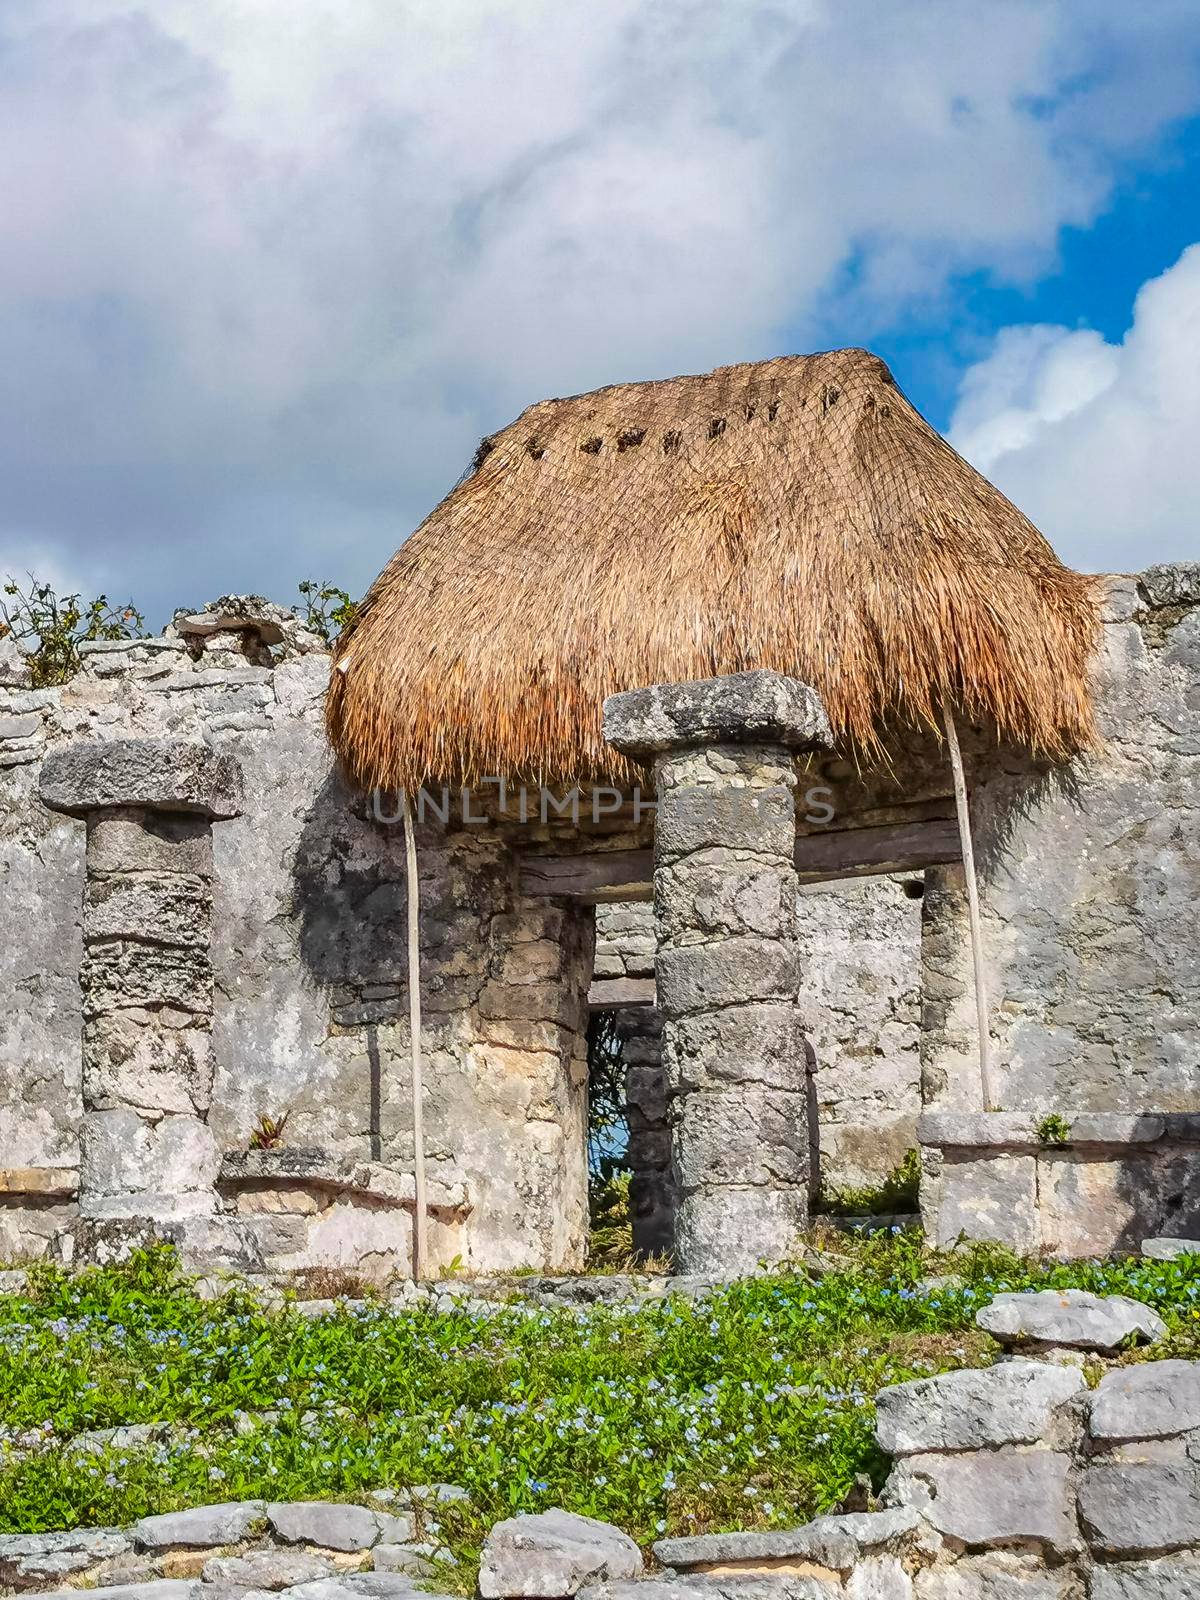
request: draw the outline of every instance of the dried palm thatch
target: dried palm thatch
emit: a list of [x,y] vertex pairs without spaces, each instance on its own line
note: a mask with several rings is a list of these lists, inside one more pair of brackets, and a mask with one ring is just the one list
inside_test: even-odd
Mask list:
[[339,648],[328,705],[329,734],[349,774],[362,785],[412,789],[426,781],[471,782],[495,772],[548,782],[627,775],[601,736],[601,706],[606,695],[627,688],[769,666],[814,684],[847,746],[877,754],[884,728],[935,727],[944,702],[991,722],[1005,740],[1059,758],[1094,742],[1086,669],[1098,624],[1092,582],[1064,567],[1034,526],[930,427],[898,389],[882,360],[856,349],[721,368],[709,375],[624,385],[534,406],[480,447],[473,470],[426,519],[378,577]]

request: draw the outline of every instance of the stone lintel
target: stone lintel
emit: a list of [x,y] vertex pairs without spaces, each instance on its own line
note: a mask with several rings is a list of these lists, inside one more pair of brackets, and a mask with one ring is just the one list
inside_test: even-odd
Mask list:
[[241,767],[231,755],[217,753],[203,743],[181,740],[130,739],[95,743],[78,743],[50,755],[41,767],[40,798],[49,809],[83,817],[100,809],[138,807],[153,811],[190,813],[216,820],[238,816],[244,803]]
[[941,1149],[1014,1150],[1051,1154],[1058,1150],[1163,1143],[1200,1143],[1200,1114],[1147,1112],[1142,1114],[1086,1113],[1063,1117],[1071,1129],[1063,1144],[1041,1141],[1036,1130],[1045,1113],[927,1111],[918,1120],[917,1135],[920,1145]]
[[79,1171],[77,1167],[56,1167],[42,1166],[0,1169],[0,1197],[34,1197],[44,1199],[73,1199],[79,1192]]
[[[286,1147],[226,1153],[222,1159],[218,1183],[221,1188],[235,1191],[248,1188],[283,1187],[304,1187],[365,1198],[385,1208],[412,1209],[415,1203],[415,1180],[411,1173],[397,1170],[383,1163],[359,1160],[316,1147]],[[472,1209],[465,1184],[447,1184],[434,1180],[428,1185],[429,1210],[464,1214]]]
[[807,684],[772,671],[758,669],[721,677],[635,689],[611,696],[604,703],[604,730],[607,741],[619,751],[640,761],[671,751],[712,744],[780,745],[797,752],[832,749],[833,739],[826,710],[817,692]]

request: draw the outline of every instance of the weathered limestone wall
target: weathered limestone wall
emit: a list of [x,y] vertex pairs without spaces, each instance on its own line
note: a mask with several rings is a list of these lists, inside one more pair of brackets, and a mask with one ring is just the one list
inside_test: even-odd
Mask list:
[[[380,1207],[379,1180],[357,1182],[356,1162],[404,1172],[412,1158],[402,829],[375,821],[332,771],[321,723],[329,657],[293,626],[281,647],[265,651],[237,631],[85,647],[83,672],[60,689],[30,691],[7,657],[0,685],[0,912],[9,936],[0,947],[0,1258],[39,1252],[62,1223],[77,1183],[82,1106],[84,822],[48,811],[37,796],[43,757],[79,741],[182,738],[234,756],[244,776],[244,812],[213,828],[211,937],[213,1082],[207,1124],[219,1152],[245,1152],[259,1119],[287,1115],[287,1147],[318,1153],[319,1180],[286,1188],[276,1214],[240,1231],[268,1265],[295,1261],[316,1227],[296,1220],[320,1212],[331,1193]],[[445,831],[419,829],[427,1092],[426,1125],[431,1184],[458,1220],[444,1244],[470,1268],[578,1265],[586,1239],[585,1035],[591,918],[518,899],[510,853],[489,827]],[[229,1190],[223,1206],[243,1215],[254,1202]]]
[[[958,873],[945,868],[928,874],[924,924],[922,1069],[926,1101],[938,1115],[925,1129],[927,1177],[922,1203],[929,1223],[943,1236],[974,1207],[972,1230],[1022,1246],[1054,1246],[1064,1212],[1088,1219],[1092,1249],[1150,1232],[1185,1234],[1200,1222],[1200,1160],[1188,1147],[1200,1099],[1200,766],[1200,565],[1152,568],[1138,578],[1110,579],[1094,679],[1103,750],[1056,776],[1039,778],[1017,770],[986,775],[971,794],[981,886],[998,1108],[1023,1122],[1025,1143],[1047,1113],[1081,1129],[1068,1160],[1034,1160],[1011,1127],[984,1141],[968,1115],[980,1109],[965,902]],[[1100,1139],[1093,1125],[1108,1118],[1109,1137]],[[1125,1115],[1133,1132],[1114,1134]]]
[[[802,1025],[815,1057],[821,1179],[834,1188],[870,1186],[883,1180],[916,1144],[916,1124],[920,1108],[920,1003],[921,923],[920,883],[909,874],[854,879],[800,888],[797,908],[800,970],[798,997]],[[654,978],[653,906],[629,903],[596,907],[596,978],[600,980]],[[640,1071],[650,1064],[657,1028],[638,1029],[629,1010],[627,1059],[636,1067],[635,1102],[647,1093]]]

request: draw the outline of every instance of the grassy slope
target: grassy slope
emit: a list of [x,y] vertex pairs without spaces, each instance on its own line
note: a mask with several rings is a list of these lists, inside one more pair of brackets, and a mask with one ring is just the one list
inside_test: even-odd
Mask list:
[[[816,1283],[804,1275],[755,1280],[730,1287],[695,1307],[674,1300],[637,1311],[547,1311],[519,1305],[485,1317],[365,1304],[316,1321],[291,1310],[267,1311],[239,1290],[218,1301],[197,1299],[165,1252],[150,1252],[120,1270],[38,1275],[29,1297],[0,1297],[0,1532],[126,1523],[140,1515],[208,1501],[247,1498],[347,1498],[381,1487],[451,1480],[472,1492],[470,1509],[446,1508],[441,1535],[468,1566],[491,1522],[514,1511],[558,1505],[616,1522],[645,1543],[663,1533],[795,1523],[838,1503],[858,1473],[884,1470],[872,1443],[873,1393],[884,1384],[993,1358],[995,1346],[972,1327],[975,1308],[1000,1288],[1070,1285],[1130,1294],[1157,1306],[1171,1327],[1170,1354],[1200,1355],[1200,1258],[1043,1268],[987,1251],[953,1258],[963,1287],[918,1291],[918,1279],[937,1267],[911,1238],[880,1238],[855,1248],[846,1270]],[[82,1430],[142,1421],[175,1423],[169,1440],[146,1448],[79,1458],[64,1443]]]

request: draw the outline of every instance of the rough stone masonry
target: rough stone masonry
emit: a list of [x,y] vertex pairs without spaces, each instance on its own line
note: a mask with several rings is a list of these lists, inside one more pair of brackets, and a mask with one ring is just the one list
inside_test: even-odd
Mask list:
[[637,759],[653,758],[657,806],[654,877],[658,996],[663,1018],[663,1061],[669,1093],[677,1200],[673,1254],[678,1271],[748,1271],[761,1261],[781,1261],[794,1254],[808,1215],[808,1120],[804,1047],[796,1005],[797,975],[794,754],[832,744],[824,708],[809,687],[770,672],[749,672],[729,677],[627,692],[605,702],[605,735],[614,748]]

